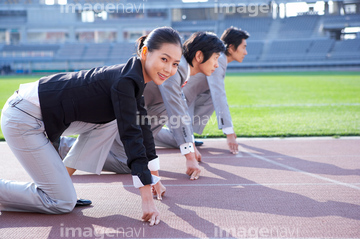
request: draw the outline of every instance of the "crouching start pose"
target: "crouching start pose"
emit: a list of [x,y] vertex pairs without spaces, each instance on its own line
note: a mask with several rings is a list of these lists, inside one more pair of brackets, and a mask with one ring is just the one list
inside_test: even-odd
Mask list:
[[[115,137],[119,134],[127,156],[127,165],[131,170],[134,186],[139,188],[142,199],[143,220],[150,221],[150,225],[158,224],[160,220],[159,214],[152,197],[151,186],[158,182],[159,178],[149,172],[158,170],[154,142],[150,127],[147,123],[139,124],[137,120],[138,114],[146,116],[146,111],[143,106],[143,93],[146,83],[152,81],[159,86],[168,78],[176,73],[182,55],[181,40],[177,32],[171,28],[165,27],[153,30],[150,34],[139,39],[138,57],[131,57],[126,64],[95,68],[90,70],[71,73],[61,73],[45,77],[35,82],[21,85],[19,89],[8,100],[3,108],[1,118],[1,127],[6,140],[10,148],[27,172],[33,178],[34,183],[23,183],[0,179],[0,211],[11,211],[36,212],[54,214],[68,213],[73,210],[77,200],[75,189],[64,164],[87,172],[100,173]],[[79,134],[78,138],[65,158],[63,163],[52,143],[58,140],[61,135],[71,135]]]
[[[181,87],[192,76],[199,74],[209,76],[215,71],[218,66],[218,59],[221,53],[226,49],[223,43],[215,34],[208,32],[196,32],[189,37],[183,44],[183,56],[180,61],[177,73],[168,79],[164,84],[160,85],[150,81],[144,91],[145,105],[148,115],[141,119],[146,119],[150,121],[152,132],[156,140],[157,134],[165,129],[162,127],[166,124],[169,128],[170,135],[169,140],[176,147],[180,149],[181,154],[185,156],[186,160],[186,172],[193,181],[200,177],[201,170],[198,161],[201,161],[201,155],[194,145],[193,131],[187,105]],[[126,165],[127,159],[122,142],[117,135],[104,165],[103,170],[119,173],[130,173],[130,169]],[[62,157],[66,156],[67,152],[75,142],[75,139],[68,137],[62,137],[60,143],[59,152]],[[166,188],[160,183],[154,186],[154,192],[160,200]],[[74,171],[70,169],[70,176]],[[164,142],[167,140],[162,138]]]
[[[246,39],[250,38],[248,33],[240,29],[234,27],[230,27],[223,32],[221,39],[226,46],[225,54],[221,54],[218,60],[220,66],[210,75],[199,73],[192,76],[182,88],[188,107],[188,112],[192,121],[193,131],[198,134],[202,134],[205,127],[214,111],[215,109],[218,123],[218,128],[221,129],[226,136],[229,149],[231,153],[236,154],[238,153],[238,146],[229,108],[225,88],[225,77],[228,63],[235,61],[241,63],[247,54],[247,44]],[[154,134],[156,144],[162,146],[175,148],[178,146],[175,131],[170,129],[162,128],[156,135]],[[163,87],[171,81],[171,77],[167,83],[159,87]],[[144,91],[147,92],[149,87]]]

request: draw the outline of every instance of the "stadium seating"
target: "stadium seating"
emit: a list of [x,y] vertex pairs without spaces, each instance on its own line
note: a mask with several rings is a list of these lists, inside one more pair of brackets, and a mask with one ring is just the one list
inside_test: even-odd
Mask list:
[[[136,47],[132,38],[143,32],[147,32],[155,26],[162,24],[170,25],[186,38],[196,31],[212,31],[220,36],[226,28],[233,26],[242,29],[250,33],[250,37],[247,41],[247,49],[248,53],[242,64],[233,62],[228,65],[234,68],[290,67],[337,66],[360,66],[360,39],[345,40],[333,39],[334,35],[323,30],[339,29],[347,26],[360,27],[360,14],[344,15],[307,15],[294,17],[273,19],[272,17],[240,17],[236,14],[224,15],[221,20],[187,20],[180,21],[165,17],[163,18],[154,16],[144,23],[144,18],[130,18],[125,20],[120,17],[109,19],[107,23],[112,26],[113,32],[117,29],[124,29],[124,36],[116,35],[114,42],[102,43],[93,43],[94,41],[87,43],[81,43],[76,37],[76,26],[66,34],[72,35],[63,43],[34,44],[27,43],[26,39],[19,39],[20,44],[13,44],[7,45],[3,41],[0,45],[0,66],[9,64],[20,72],[56,71],[78,70],[96,66],[117,64],[126,62],[129,57],[136,55]],[[27,23],[23,13],[12,17],[10,13],[5,14],[0,20],[8,24],[17,23],[20,15],[25,31]],[[106,25],[98,18],[94,23],[97,30]],[[36,31],[42,27],[48,28],[46,24],[38,26],[34,25]],[[57,23],[59,28],[66,29],[66,24]],[[5,39],[4,30],[2,30],[1,39]],[[126,36],[132,35],[131,39],[121,39]],[[144,0],[136,0],[138,4]],[[33,26],[29,23],[29,30]],[[125,27],[128,23],[133,25]],[[215,16],[207,16],[211,19]]]
[[299,61],[304,60],[306,53],[309,48],[311,44],[312,40],[307,39],[305,40],[279,40],[273,41],[264,59],[266,61],[274,62],[275,61],[280,62],[295,61]]
[[304,60],[309,61],[319,61],[327,59],[329,55],[328,55],[333,46],[335,42],[335,40],[331,39],[315,39],[317,40],[313,40],[310,46],[307,50]]
[[259,61],[262,54],[264,43],[263,41],[250,41],[247,45],[247,49],[248,55],[245,57],[243,62],[247,63],[248,62],[254,62]]
[[107,60],[107,65],[123,63],[127,61],[129,57],[134,56],[136,55],[136,51],[135,44],[133,43],[117,43],[112,46],[109,57]]
[[317,23],[319,19],[319,16],[302,16],[298,17],[295,17],[285,18],[281,20],[281,25],[278,34],[278,38],[287,39],[303,39],[311,37],[315,29]]
[[173,22],[171,26],[179,31],[189,31],[193,32],[200,31],[208,31],[215,32],[216,30],[217,21],[205,20],[199,20],[195,21],[181,21]]
[[227,28],[232,26],[243,29],[244,30],[249,32],[251,36],[251,39],[258,40],[263,40],[266,38],[272,22],[272,18],[229,18],[224,20],[224,27],[221,32],[221,33]]
[[71,60],[81,60],[85,49],[85,44],[80,44],[64,44],[59,50],[55,58],[57,60],[66,60],[64,61]]
[[329,16],[324,16],[324,28],[339,28],[347,26],[350,27],[358,27],[360,24],[360,15],[358,14],[352,14],[354,15],[349,15]]
[[355,40],[336,41],[333,49],[329,56],[330,61],[331,60],[360,60],[360,39],[353,39]]
[[0,49],[0,61],[6,62],[19,61],[33,61],[52,60],[56,54],[57,50],[59,49],[59,45],[45,45],[29,44],[27,45],[3,45]]
[[83,60],[104,60],[108,59],[110,50],[110,44],[88,44],[85,49],[85,51],[82,57]]

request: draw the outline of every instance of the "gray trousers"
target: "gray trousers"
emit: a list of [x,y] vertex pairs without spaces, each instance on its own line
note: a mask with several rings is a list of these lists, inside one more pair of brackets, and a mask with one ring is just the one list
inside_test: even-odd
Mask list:
[[[214,111],[214,108],[210,94],[201,94],[188,106],[190,118],[192,119],[193,131],[198,134],[202,134],[205,127]],[[178,148],[179,146],[176,141],[171,129],[167,128],[162,128],[154,137],[156,146],[171,148]]]
[[[24,168],[33,180],[33,183],[24,183],[0,179],[0,211],[35,212],[54,214],[68,213],[73,210],[77,199],[75,190],[70,177],[58,153],[46,137],[44,125],[39,107],[23,99],[16,92],[6,103],[2,110],[1,119],[1,127],[6,140],[11,150]],[[78,139],[69,153],[69,165],[73,165],[96,171],[105,160],[110,148],[111,144],[108,140],[113,142],[116,135],[113,130],[117,126],[113,122],[102,125],[91,124],[80,122],[73,122],[66,132],[71,134],[75,133],[80,134]],[[105,159],[97,159],[102,162],[88,166],[89,165],[85,165],[86,158],[79,159],[89,154],[91,157],[89,161],[94,161],[93,158],[99,156]],[[107,140],[101,144],[98,141],[98,133]]]
[[[105,171],[114,172],[118,174],[130,174],[131,172],[130,168],[127,165],[127,157],[125,152],[124,147],[121,141],[118,133],[117,133],[114,141],[111,146],[109,153],[108,153],[104,164],[102,170]],[[66,156],[76,141],[76,139],[71,137],[61,137],[59,148],[59,153],[61,158],[66,158]]]
[[[210,94],[200,94],[197,98],[189,107],[189,113],[193,121],[194,132],[201,134],[209,119],[214,111],[214,106],[213,106]],[[117,133],[114,142],[110,143],[111,147],[108,155],[107,155],[105,163],[99,164],[98,169],[102,164],[103,166],[102,170],[113,172],[120,174],[128,174],[132,172],[127,165],[127,157],[118,133]],[[179,147],[171,130],[167,128],[162,128],[162,125],[152,125],[152,130],[156,146],[171,148],[177,148]],[[68,153],[76,141],[76,139],[68,137],[61,137],[59,152],[62,158],[65,158],[64,162],[66,166],[77,169],[84,170],[84,168],[81,169],[74,163],[70,165],[67,159],[69,157]],[[93,161],[99,162],[98,160],[94,159]],[[87,160],[88,164],[91,161]],[[159,117],[162,113],[157,116]],[[90,155],[86,157],[89,158]]]
[[210,93],[204,93],[197,96],[196,100],[192,102],[189,106],[189,113],[192,119],[193,129],[194,132],[200,135],[201,135],[203,131],[214,111],[214,107]]
[[73,122],[67,129],[63,134],[64,136],[68,135],[72,135],[79,134],[76,140],[72,143],[71,148],[63,159],[65,166],[79,170],[93,173],[100,174],[104,164],[108,156],[113,142],[118,132],[116,120],[115,120],[105,124],[95,124],[80,122]]

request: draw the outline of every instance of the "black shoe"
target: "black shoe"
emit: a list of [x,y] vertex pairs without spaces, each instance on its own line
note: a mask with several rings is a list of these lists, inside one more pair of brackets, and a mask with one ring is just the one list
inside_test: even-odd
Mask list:
[[78,199],[76,203],[75,207],[82,206],[88,206],[92,204],[92,201],[85,199]]
[[203,145],[203,142],[201,141],[195,141],[195,146],[199,146]]

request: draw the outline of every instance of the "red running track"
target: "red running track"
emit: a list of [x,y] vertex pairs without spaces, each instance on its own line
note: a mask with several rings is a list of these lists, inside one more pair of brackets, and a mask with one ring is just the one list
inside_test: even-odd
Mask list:
[[[137,189],[133,188],[130,175],[118,175],[104,172],[101,176],[78,172],[72,177],[79,197],[93,200],[92,207],[75,208],[73,212],[65,215],[46,215],[34,213],[24,213],[4,212],[0,213],[0,238],[161,238],[224,238],[228,237],[251,238],[360,238],[360,137],[350,137],[341,139],[325,138],[259,139],[238,139],[242,152],[238,155],[229,154],[225,139],[204,140],[204,145],[199,148],[203,156],[202,175],[197,181],[190,181],[185,174],[185,160],[176,149],[157,149],[160,157],[162,182],[168,188],[162,202],[157,200],[156,204],[161,213],[162,220],[159,225],[151,227],[139,220],[141,216],[140,197]],[[3,142],[0,146],[0,178],[22,181],[32,181]]]

